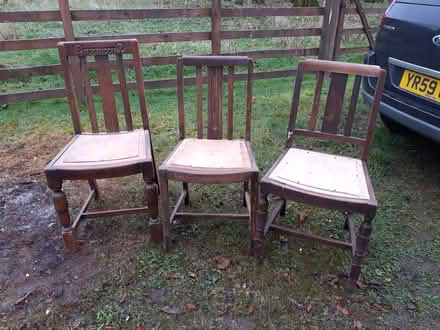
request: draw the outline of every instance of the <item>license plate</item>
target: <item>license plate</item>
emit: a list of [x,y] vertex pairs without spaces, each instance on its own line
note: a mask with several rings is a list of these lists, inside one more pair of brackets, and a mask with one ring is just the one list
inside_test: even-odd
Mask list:
[[438,79],[418,73],[409,70],[405,70],[399,85],[401,88],[410,92],[430,99],[435,101],[440,102],[440,79]]

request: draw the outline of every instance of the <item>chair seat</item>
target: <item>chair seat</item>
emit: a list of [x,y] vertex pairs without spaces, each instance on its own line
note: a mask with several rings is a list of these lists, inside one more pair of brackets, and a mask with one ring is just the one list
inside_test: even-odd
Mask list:
[[152,162],[150,143],[150,139],[148,130],[134,130],[136,131],[113,133],[85,134],[78,135],[73,138],[71,142],[48,166],[50,169],[65,170],[81,170],[88,169],[117,167],[144,162]]
[[241,140],[219,140],[201,139],[189,138],[183,140],[175,149],[171,156],[166,163],[166,167],[178,169],[192,168],[212,170],[249,170],[253,169],[251,158],[251,153],[245,141]]
[[292,189],[324,195],[330,198],[345,198],[363,200],[368,201],[375,197],[370,195],[368,185],[368,174],[365,169],[362,161],[358,159],[299,149],[294,148],[290,148],[282,157],[275,168],[271,172],[268,176],[270,180],[286,185]]

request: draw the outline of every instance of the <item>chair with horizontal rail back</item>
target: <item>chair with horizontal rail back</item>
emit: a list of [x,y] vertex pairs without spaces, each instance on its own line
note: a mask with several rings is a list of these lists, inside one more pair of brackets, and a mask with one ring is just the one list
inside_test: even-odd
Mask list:
[[[169,233],[170,227],[179,218],[183,220],[190,219],[205,219],[212,218],[246,220],[250,228],[250,253],[255,236],[255,228],[256,210],[258,195],[258,181],[259,173],[251,147],[251,119],[252,99],[253,59],[237,56],[196,56],[194,57],[182,57],[177,60],[177,82],[179,135],[180,141],[164,162],[159,168],[159,178],[161,193],[161,219],[163,227],[163,248],[168,251],[170,243]],[[182,204],[189,205],[189,184],[230,184],[243,182],[244,189],[243,200],[248,209],[246,214],[193,213],[180,211]],[[234,137],[234,71],[236,66],[247,66],[247,93],[244,131],[243,138]],[[187,139],[185,127],[184,89],[184,66],[195,67],[196,75],[196,107],[197,137]],[[168,187],[168,180],[182,181],[183,190],[171,214],[169,214]],[[223,112],[224,68],[228,68],[227,79],[228,101],[226,138],[224,137]],[[204,126],[202,97],[203,91],[203,82],[206,78],[208,87],[207,114],[207,132],[204,136]],[[202,74],[205,67],[207,72],[207,78]]]
[[[376,119],[383,90],[386,72],[377,66],[315,60],[308,60],[299,64],[296,79],[288,128],[288,135],[285,150],[260,182],[260,199],[258,208],[256,253],[262,261],[264,236],[270,230],[304,239],[313,239],[332,246],[352,249],[352,263],[350,277],[354,282],[359,278],[362,261],[366,254],[369,238],[372,231],[372,221],[376,214],[377,204],[374,191],[368,174],[367,159],[374,135]],[[327,238],[294,230],[288,226],[274,223],[278,216],[285,216],[287,200],[327,209],[341,211],[345,219],[344,228],[350,232],[351,242]],[[362,77],[368,77],[376,82],[376,93],[368,114],[368,123],[363,133],[355,133],[363,137],[353,136],[354,128],[362,118],[354,122]],[[303,137],[358,146],[360,150],[360,158],[345,157],[334,152],[330,153],[314,151],[292,146],[298,137]],[[299,109],[307,106],[300,104],[301,88],[304,74],[316,74],[316,89],[311,109],[311,114],[305,129],[300,128],[297,120]],[[320,105],[323,83],[328,76],[330,81],[324,113],[320,114]],[[353,88],[348,108],[343,107],[349,75],[354,76]],[[354,213],[364,215],[357,236],[350,216]],[[271,211],[268,215],[269,195],[271,195]],[[316,128],[318,121],[322,122],[320,130]]]
[[[60,42],[58,46],[65,82],[65,88],[70,108],[75,135],[68,145],[48,164],[45,170],[48,186],[53,192],[53,198],[57,214],[62,225],[65,249],[73,253],[79,249],[76,231],[81,220],[88,218],[141,214],[149,215],[152,219],[151,234],[152,240],[159,244],[161,237],[161,227],[158,221],[158,185],[149,125],[148,113],[143,82],[143,76],[137,39],[125,40],[70,42]],[[128,176],[141,173],[144,183],[144,196],[147,206],[138,208],[97,211],[87,211],[91,200],[100,196],[96,180]],[[91,189],[90,194],[74,220],[70,214],[67,200],[62,188],[64,180],[87,180]],[[84,133],[81,126],[79,109],[73,82],[73,65],[78,63],[87,98],[88,111],[92,133]],[[95,87],[91,85],[89,71],[95,71],[98,84],[96,89],[101,97],[101,101],[105,130],[99,131],[98,119],[93,97]],[[135,121],[133,120],[128,90],[131,86],[138,92],[139,111],[142,122],[141,129],[135,129]],[[119,123],[115,91],[120,91],[123,107],[123,115],[125,119],[125,128],[123,132]],[[126,69],[130,64],[135,71],[136,83],[127,82]],[[117,73],[120,82],[113,84],[113,70]],[[87,62],[90,56],[95,60]]]

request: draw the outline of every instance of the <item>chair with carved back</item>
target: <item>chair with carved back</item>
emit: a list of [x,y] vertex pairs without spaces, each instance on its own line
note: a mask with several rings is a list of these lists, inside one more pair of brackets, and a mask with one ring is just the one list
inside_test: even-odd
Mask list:
[[[255,227],[259,171],[256,165],[251,146],[251,124],[253,61],[249,57],[231,56],[196,56],[179,58],[177,62],[177,82],[179,135],[180,141],[159,169],[159,179],[161,190],[161,219],[163,227],[163,248],[168,251],[170,241],[169,236],[170,225],[174,224],[177,217],[181,219],[205,219],[212,218],[246,220],[250,228],[250,253],[252,249],[252,243],[255,238]],[[189,183],[196,184],[231,184],[240,182],[244,184],[243,202],[248,209],[246,214],[193,213],[180,211],[182,204],[189,205]],[[196,75],[196,116],[197,136],[192,138],[186,138],[184,99],[184,66],[195,67]],[[234,125],[234,71],[236,66],[242,66],[247,67],[247,93],[245,114],[244,137],[234,136],[234,128],[241,125]],[[179,181],[183,183],[183,190],[170,216],[169,213],[168,187],[168,180]],[[228,102],[227,109],[227,126],[223,124],[223,105],[224,71],[227,66],[227,77]],[[208,89],[207,112],[207,121],[203,120],[203,80],[207,80]],[[207,77],[202,73],[205,67],[207,72]],[[206,136],[203,132],[207,125]]]
[[[76,231],[81,220],[88,218],[137,214],[147,214],[154,220],[158,218],[158,185],[150,133],[147,107],[143,82],[143,76],[137,40],[129,39],[128,40],[69,42],[59,42],[58,48],[65,81],[65,88],[70,108],[75,135],[68,145],[49,163],[45,170],[48,186],[52,191],[56,211],[63,228],[63,237],[66,250],[72,252],[78,251],[79,247]],[[96,180],[128,176],[141,173],[144,183],[145,207],[99,211],[88,211],[91,200],[100,197]],[[91,190],[87,199],[74,220],[71,216],[66,196],[62,189],[63,180],[87,180]],[[79,108],[73,82],[73,68],[78,62],[87,100],[88,112],[91,124],[91,133],[84,133],[81,126]],[[128,90],[131,84],[137,91],[142,124],[140,129],[135,129],[135,120],[133,120]],[[96,89],[100,96],[105,127],[100,132],[98,117],[93,97],[95,86],[91,85],[89,71],[95,71],[98,84]],[[119,91],[121,95],[125,124],[124,131],[119,123],[115,91]],[[161,239],[161,225],[152,221],[152,240],[159,243]],[[129,57],[137,79],[134,84],[127,82],[127,61]],[[113,71],[117,72],[119,83],[113,83]],[[87,61],[90,56],[95,61]]]
[[[295,85],[288,128],[288,135],[285,150],[260,182],[260,197],[257,224],[257,256],[263,258],[263,242],[265,234],[270,230],[304,239],[313,239],[332,246],[352,249],[352,262],[350,278],[355,281],[359,278],[362,261],[367,251],[368,242],[372,229],[372,222],[376,213],[377,203],[367,168],[367,158],[373,139],[377,113],[379,109],[386,73],[381,67],[359,64],[354,64],[316,60],[308,60],[299,64]],[[278,216],[285,216],[287,200],[327,209],[341,211],[345,219],[344,228],[350,232],[351,242],[327,238],[295,230],[288,226],[274,223]],[[376,82],[376,93],[368,115],[368,121],[363,132],[354,134],[353,124],[363,120],[361,116],[355,123],[355,118],[362,77],[372,77]],[[360,158],[343,156],[333,148],[330,152],[314,151],[307,147],[301,148],[292,145],[300,137],[314,139],[357,146],[360,152]],[[300,128],[298,122],[299,108],[308,108],[304,104],[300,104],[301,88],[304,74],[316,74],[316,87],[309,119],[300,123],[307,128]],[[327,76],[330,80],[324,113],[320,115],[322,87]],[[355,213],[364,215],[357,236],[350,216]],[[344,103],[349,76],[354,79],[351,97],[345,108]],[[268,215],[269,195],[271,195],[271,211]],[[318,121],[322,122],[320,130],[316,128]]]

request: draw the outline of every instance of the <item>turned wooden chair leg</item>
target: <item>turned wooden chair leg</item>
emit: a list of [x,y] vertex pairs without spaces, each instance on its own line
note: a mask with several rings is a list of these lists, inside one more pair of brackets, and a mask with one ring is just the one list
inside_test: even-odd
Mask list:
[[257,242],[256,243],[257,234],[256,236],[257,216],[258,200],[259,200],[258,196],[259,192],[258,175],[257,173],[251,180],[250,203],[250,222],[249,253],[250,256],[253,256],[255,252],[254,250],[256,246]]
[[100,194],[97,183],[96,179],[89,179],[88,182],[91,190],[95,191],[95,195],[94,196],[95,200],[99,200],[100,196]]
[[76,237],[76,233],[74,228],[72,228],[72,223],[68,207],[68,202],[65,194],[62,190],[62,180],[50,180],[49,188],[53,191],[53,200],[56,212],[58,216],[60,222],[63,227],[62,236],[63,234],[64,245],[66,250],[71,253],[76,253],[79,249],[79,243]]
[[184,202],[185,205],[189,205],[190,202],[189,187],[188,183],[184,182],[182,183],[183,189],[186,193],[185,199]]
[[144,191],[145,201],[148,206],[150,210],[150,218],[151,216],[150,225],[151,239],[154,244],[160,244],[162,240],[162,226],[160,222],[159,215],[158,195],[159,193],[158,185],[148,177],[144,176]]
[[249,183],[247,181],[243,183],[242,199],[243,207],[247,207],[246,195],[247,194],[245,193],[249,191]]
[[162,225],[162,246],[164,251],[167,252],[170,246],[169,229],[169,211],[168,188],[168,179],[166,173],[159,173],[159,181],[161,193],[160,204],[160,218]]
[[256,237],[254,245],[254,255],[257,259],[258,263],[263,263],[264,257],[264,242],[265,236],[264,231],[266,223],[267,218],[268,206],[268,195],[260,193],[257,206],[256,223]]
[[287,201],[284,198],[283,203],[280,210],[280,216],[285,216],[286,214]]
[[362,262],[367,254],[369,239],[372,232],[372,223],[374,216],[369,215],[365,215],[364,220],[360,226],[358,234],[356,238],[356,248],[355,253],[352,259],[352,265],[351,269],[350,278],[353,281],[357,281],[359,278],[361,270],[361,266]]

